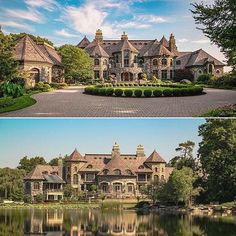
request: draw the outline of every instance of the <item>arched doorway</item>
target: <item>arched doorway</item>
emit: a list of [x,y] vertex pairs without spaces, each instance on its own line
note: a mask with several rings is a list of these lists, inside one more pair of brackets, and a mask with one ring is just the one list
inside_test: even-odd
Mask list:
[[121,74],[121,80],[124,81],[133,81],[133,74],[129,72],[125,72]]
[[31,79],[35,80],[35,83],[38,83],[40,80],[40,73],[39,69],[35,68],[32,68],[30,71],[30,75]]

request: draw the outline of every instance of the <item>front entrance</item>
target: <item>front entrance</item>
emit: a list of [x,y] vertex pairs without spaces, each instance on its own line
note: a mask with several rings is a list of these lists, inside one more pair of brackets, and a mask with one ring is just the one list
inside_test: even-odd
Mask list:
[[40,73],[39,69],[35,68],[34,68],[30,70],[30,75],[31,79],[32,79],[36,82],[34,83],[38,83],[40,80]]
[[133,74],[129,72],[125,72],[121,74],[121,80],[124,81],[133,81]]

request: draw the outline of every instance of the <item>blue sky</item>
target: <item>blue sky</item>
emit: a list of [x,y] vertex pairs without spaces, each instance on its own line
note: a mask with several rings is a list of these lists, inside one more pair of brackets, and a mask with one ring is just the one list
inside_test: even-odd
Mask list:
[[[146,155],[150,155],[155,148],[163,157],[167,161],[176,155],[175,149],[180,142],[191,140],[198,144],[201,139],[198,135],[198,126],[204,123],[205,119],[0,119],[0,167],[16,167],[20,159],[25,156],[31,157],[38,156],[42,156],[49,160],[60,155],[70,154],[76,147],[82,154],[89,153],[110,153],[112,146],[115,142],[119,142],[122,153],[135,153],[138,144],[144,145]],[[196,144],[195,155],[198,148]]]
[[[73,44],[77,44],[85,34],[91,41],[94,37],[95,31],[99,28],[103,30],[105,38],[119,38],[123,31],[127,31],[129,38],[136,39],[159,39],[164,35],[168,38],[171,32],[175,34],[179,50],[186,51],[193,51],[202,48],[221,60],[225,59],[217,46],[211,45],[208,39],[203,35],[201,31],[196,29],[190,10],[191,6],[191,2],[200,1],[202,0],[0,0],[0,22],[5,33],[16,32],[26,32],[46,37],[50,39],[57,46],[67,43]],[[212,3],[213,0],[204,0],[205,3]]]

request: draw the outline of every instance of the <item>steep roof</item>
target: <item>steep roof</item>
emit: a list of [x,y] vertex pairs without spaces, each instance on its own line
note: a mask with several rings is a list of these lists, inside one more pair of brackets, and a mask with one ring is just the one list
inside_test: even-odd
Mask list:
[[58,173],[58,166],[42,165],[37,165],[30,173],[25,176],[24,180],[45,180],[44,173],[51,174],[55,172],[56,173]]
[[54,175],[50,174],[52,175],[47,174],[43,174],[43,176],[46,182],[49,183],[62,183],[60,184],[64,183],[65,183],[65,182],[62,178],[57,175],[53,174]]
[[16,43],[14,52],[14,56],[16,60],[21,61],[26,61],[43,62],[53,64],[53,62],[48,56],[43,53],[35,42],[27,35],[25,35],[25,36],[17,40]]
[[100,44],[99,42],[93,41],[92,43],[85,48],[85,50],[90,56],[97,57],[95,56],[103,57],[107,57],[108,59],[109,55],[108,54],[103,48]]
[[201,49],[200,49],[196,51],[191,53],[191,55],[186,65],[186,67],[197,66],[201,66],[207,63],[208,62],[213,62],[215,65],[220,66],[224,66],[225,64],[221,62],[203,50]]
[[90,43],[90,42],[85,35],[84,37],[79,43],[77,46],[77,47],[82,48],[82,49],[87,47]]
[[71,154],[70,156],[65,158],[65,161],[77,162],[78,161],[82,162],[86,162],[86,159],[79,153],[77,149],[75,149]]
[[164,35],[160,41],[160,45],[161,44],[165,47],[169,47],[169,43],[167,39],[165,37]]
[[146,159],[145,163],[166,163],[166,161],[159,155],[160,154],[156,152],[156,151],[155,149],[152,154]]
[[135,53],[138,53],[138,50],[128,41],[130,40],[120,40],[122,41],[118,41],[120,42],[118,43],[111,48],[112,52],[112,53],[117,52],[119,52],[125,50],[129,50]]

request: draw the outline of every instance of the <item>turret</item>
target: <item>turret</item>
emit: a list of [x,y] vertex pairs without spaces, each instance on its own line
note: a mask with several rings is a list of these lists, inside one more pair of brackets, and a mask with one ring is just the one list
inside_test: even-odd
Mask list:
[[174,37],[173,33],[171,33],[169,41],[169,50],[172,52],[176,50],[177,50],[175,37]]
[[95,39],[97,42],[102,43],[103,41],[103,35],[102,30],[98,29],[96,32]]
[[112,152],[112,156],[113,158],[115,154],[120,155],[120,147],[118,143],[117,145],[116,141],[114,145],[113,144]]
[[128,36],[126,32],[123,32],[122,36],[121,34],[121,40],[128,40]]

